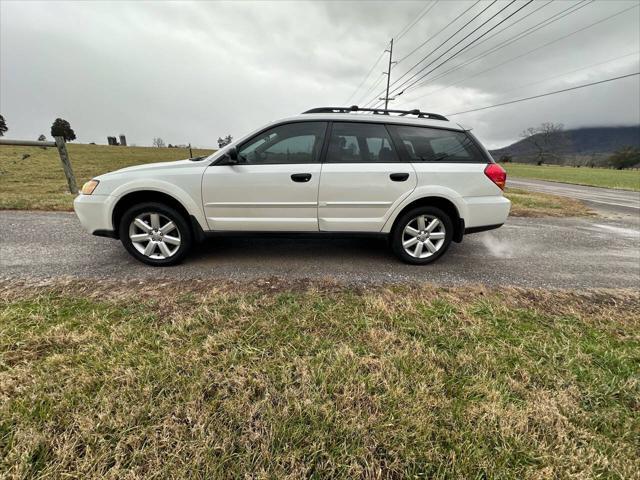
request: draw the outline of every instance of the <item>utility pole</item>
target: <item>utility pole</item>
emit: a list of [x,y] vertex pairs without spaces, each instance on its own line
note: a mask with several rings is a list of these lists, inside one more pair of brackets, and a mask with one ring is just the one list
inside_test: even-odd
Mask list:
[[384,98],[380,98],[380,100],[384,100],[385,104],[385,110],[389,109],[388,108],[388,104],[389,100],[394,100],[394,98],[389,98],[389,93],[391,73],[391,68],[393,63],[397,63],[392,61],[393,49],[393,37],[390,42],[390,48],[384,51],[389,52],[389,56],[388,71],[384,72],[387,76],[386,94]]

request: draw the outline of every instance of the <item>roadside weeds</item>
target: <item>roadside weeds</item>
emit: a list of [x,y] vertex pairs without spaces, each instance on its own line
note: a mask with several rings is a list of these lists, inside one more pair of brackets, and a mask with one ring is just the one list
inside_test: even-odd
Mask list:
[[313,476],[339,478],[468,477],[633,476],[640,470],[634,434],[640,426],[637,368],[640,361],[640,293],[631,290],[555,291],[516,288],[440,287],[432,285],[346,286],[330,280],[297,282],[267,279],[250,284],[224,282],[0,281],[0,469],[10,477],[71,475],[88,478],[248,476],[294,478]]

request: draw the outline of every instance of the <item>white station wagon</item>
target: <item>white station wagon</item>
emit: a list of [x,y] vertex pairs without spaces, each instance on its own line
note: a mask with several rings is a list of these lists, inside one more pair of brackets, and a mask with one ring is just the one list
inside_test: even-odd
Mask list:
[[413,111],[363,109],[355,106],[318,108],[264,126],[207,157],[129,167],[99,176],[87,182],[74,202],[74,208],[82,224],[90,233],[120,239],[130,254],[147,265],[160,266],[176,264],[185,257],[193,243],[220,232],[301,232],[386,235],[395,254],[403,261],[413,264],[427,264],[443,256],[452,241],[460,242],[465,234],[497,228],[506,221],[511,203],[503,196],[506,174],[471,132],[437,114]]

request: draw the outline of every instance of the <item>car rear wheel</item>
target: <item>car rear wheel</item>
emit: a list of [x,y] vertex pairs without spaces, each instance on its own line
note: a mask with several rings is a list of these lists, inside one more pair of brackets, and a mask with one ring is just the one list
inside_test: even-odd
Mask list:
[[136,259],[148,265],[157,266],[167,266],[177,264],[184,258],[191,246],[192,242],[191,231],[187,222],[183,215],[173,208],[163,204],[154,202],[149,202],[133,206],[126,211],[121,219],[119,227],[120,238],[127,251]]
[[394,252],[398,257],[407,263],[421,265],[430,263],[441,257],[449,247],[453,236],[453,224],[449,216],[439,209],[435,207],[426,206],[413,209],[399,218],[392,233],[391,245]]

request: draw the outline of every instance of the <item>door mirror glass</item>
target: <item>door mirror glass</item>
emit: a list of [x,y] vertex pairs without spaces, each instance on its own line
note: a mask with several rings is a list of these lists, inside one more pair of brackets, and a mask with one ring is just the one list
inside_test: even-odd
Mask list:
[[234,165],[239,163],[239,159],[238,152],[235,146],[232,146],[226,151],[224,156],[222,160],[219,164],[224,165]]

